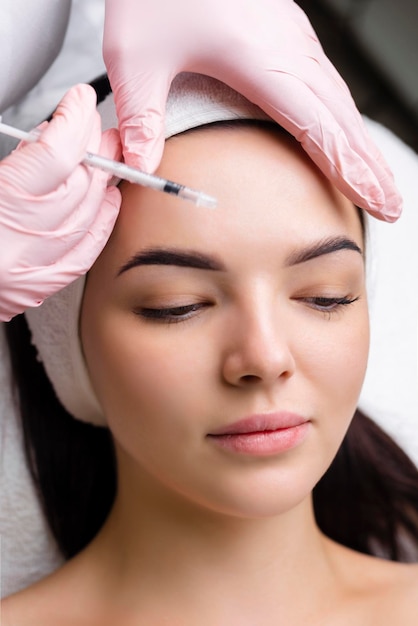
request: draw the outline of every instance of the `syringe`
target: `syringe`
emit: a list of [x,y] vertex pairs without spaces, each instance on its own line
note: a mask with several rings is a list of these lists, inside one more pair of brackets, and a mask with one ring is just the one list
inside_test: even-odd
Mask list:
[[[217,200],[203,192],[192,189],[186,186],[140,170],[122,163],[107,158],[100,155],[87,152],[82,162],[83,164],[103,170],[121,179],[167,193],[192,202],[199,206],[210,208],[215,208],[217,205]],[[1,115],[0,118],[0,133],[23,140],[30,142],[36,142],[41,133],[37,129],[27,132],[1,122]]]

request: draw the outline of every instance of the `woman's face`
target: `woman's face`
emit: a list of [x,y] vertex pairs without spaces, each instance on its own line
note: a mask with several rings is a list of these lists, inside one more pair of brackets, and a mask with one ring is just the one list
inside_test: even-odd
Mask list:
[[368,317],[365,287],[362,231],[358,215],[352,204],[333,188],[291,140],[274,131],[251,127],[219,128],[197,130],[168,140],[159,174],[218,197],[216,210],[197,207],[161,193],[133,185],[124,184],[122,210],[110,241],[88,276],[81,321],[82,342],[92,382],[115,440],[118,456],[120,481],[127,475],[205,507],[231,515],[255,517],[286,512],[307,497],[334,457],[355,410],[365,371],[368,349]]

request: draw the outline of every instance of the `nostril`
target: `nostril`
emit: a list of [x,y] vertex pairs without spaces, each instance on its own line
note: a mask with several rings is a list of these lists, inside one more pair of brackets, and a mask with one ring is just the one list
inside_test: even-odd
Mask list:
[[256,383],[260,381],[262,379],[258,376],[254,375],[247,374],[249,375],[245,375],[241,376],[241,380],[244,382],[249,383]]

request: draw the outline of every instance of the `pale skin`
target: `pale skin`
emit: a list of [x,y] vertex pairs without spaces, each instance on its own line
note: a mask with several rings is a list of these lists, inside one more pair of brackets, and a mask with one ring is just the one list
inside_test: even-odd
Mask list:
[[[390,563],[350,551],[325,538],[315,524],[310,494],[336,453],[355,410],[367,362],[369,334],[362,231],[356,208],[326,181],[296,146],[276,132],[251,128],[219,128],[188,133],[168,141],[159,173],[216,196],[220,204],[215,211],[194,208],[164,194],[129,185],[123,187],[123,205],[113,236],[88,276],[81,320],[82,343],[93,384],[115,441],[118,465],[118,496],[105,526],[88,548],[49,578],[5,601],[4,624],[83,625],[260,626],[417,624],[418,566]],[[307,429],[294,446],[275,454],[249,454],[222,449],[211,435],[218,429],[248,415],[290,410],[304,417]],[[189,267],[191,253],[204,257],[205,268]],[[182,266],[172,253],[182,251]]]

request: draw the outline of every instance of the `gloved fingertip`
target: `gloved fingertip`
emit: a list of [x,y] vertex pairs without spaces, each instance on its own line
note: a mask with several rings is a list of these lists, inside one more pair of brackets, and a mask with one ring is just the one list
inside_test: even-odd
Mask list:
[[90,85],[84,84],[79,84],[70,88],[61,99],[52,117],[54,122],[58,118],[62,117],[67,118],[68,116],[73,117],[82,125],[83,120],[88,119],[90,123],[96,112],[97,98],[95,90]]
[[378,211],[374,211],[370,210],[369,213],[378,219],[389,223],[393,223],[397,221],[401,217],[403,209],[403,204],[401,199],[398,203],[390,203],[386,204],[382,209]]
[[398,220],[402,213],[403,207],[403,199],[394,184],[392,183],[383,188],[375,185],[368,188],[361,196],[354,192],[350,194],[345,194],[358,206],[375,218],[381,221],[392,223]]
[[43,132],[49,125],[49,121],[46,120],[42,122],[35,127],[35,131],[36,130],[40,132]]
[[110,186],[106,188],[105,196],[105,200],[106,204],[115,209],[119,211],[122,199],[121,193],[118,187],[114,186]]
[[103,136],[107,138],[111,141],[117,141],[121,145],[121,141],[119,132],[117,128],[109,128],[103,131]]
[[97,102],[97,96],[96,92],[92,86],[88,84],[84,83],[78,83],[69,89],[62,99],[60,104],[70,99],[72,100],[77,99],[85,105],[90,105],[96,108]]
[[147,162],[143,155],[138,154],[123,149],[123,157],[126,164],[132,167],[145,171],[152,171],[147,168]]
[[119,131],[115,128],[105,130],[102,135],[102,139],[100,147],[100,154],[112,160],[121,161],[123,152],[122,147]]
[[156,171],[161,161],[164,147],[164,137],[151,140],[131,142],[125,142],[123,150],[124,161],[131,167],[135,167],[146,172],[152,173]]
[[96,223],[100,225],[99,229],[92,229],[97,242],[102,242],[104,246],[112,232],[120,210],[121,202],[121,192],[116,186],[107,187],[105,194]]
[[384,161],[382,161],[383,167],[381,167],[379,180],[380,184],[379,189],[380,193],[378,197],[370,194],[366,197],[370,205],[365,209],[372,215],[378,219],[391,223],[397,221],[402,214],[403,204],[403,198],[397,187],[392,173]]
[[377,210],[369,208],[364,209],[373,217],[381,221],[389,223],[393,223],[397,221],[401,215],[402,210],[394,212],[386,212],[386,210]]

